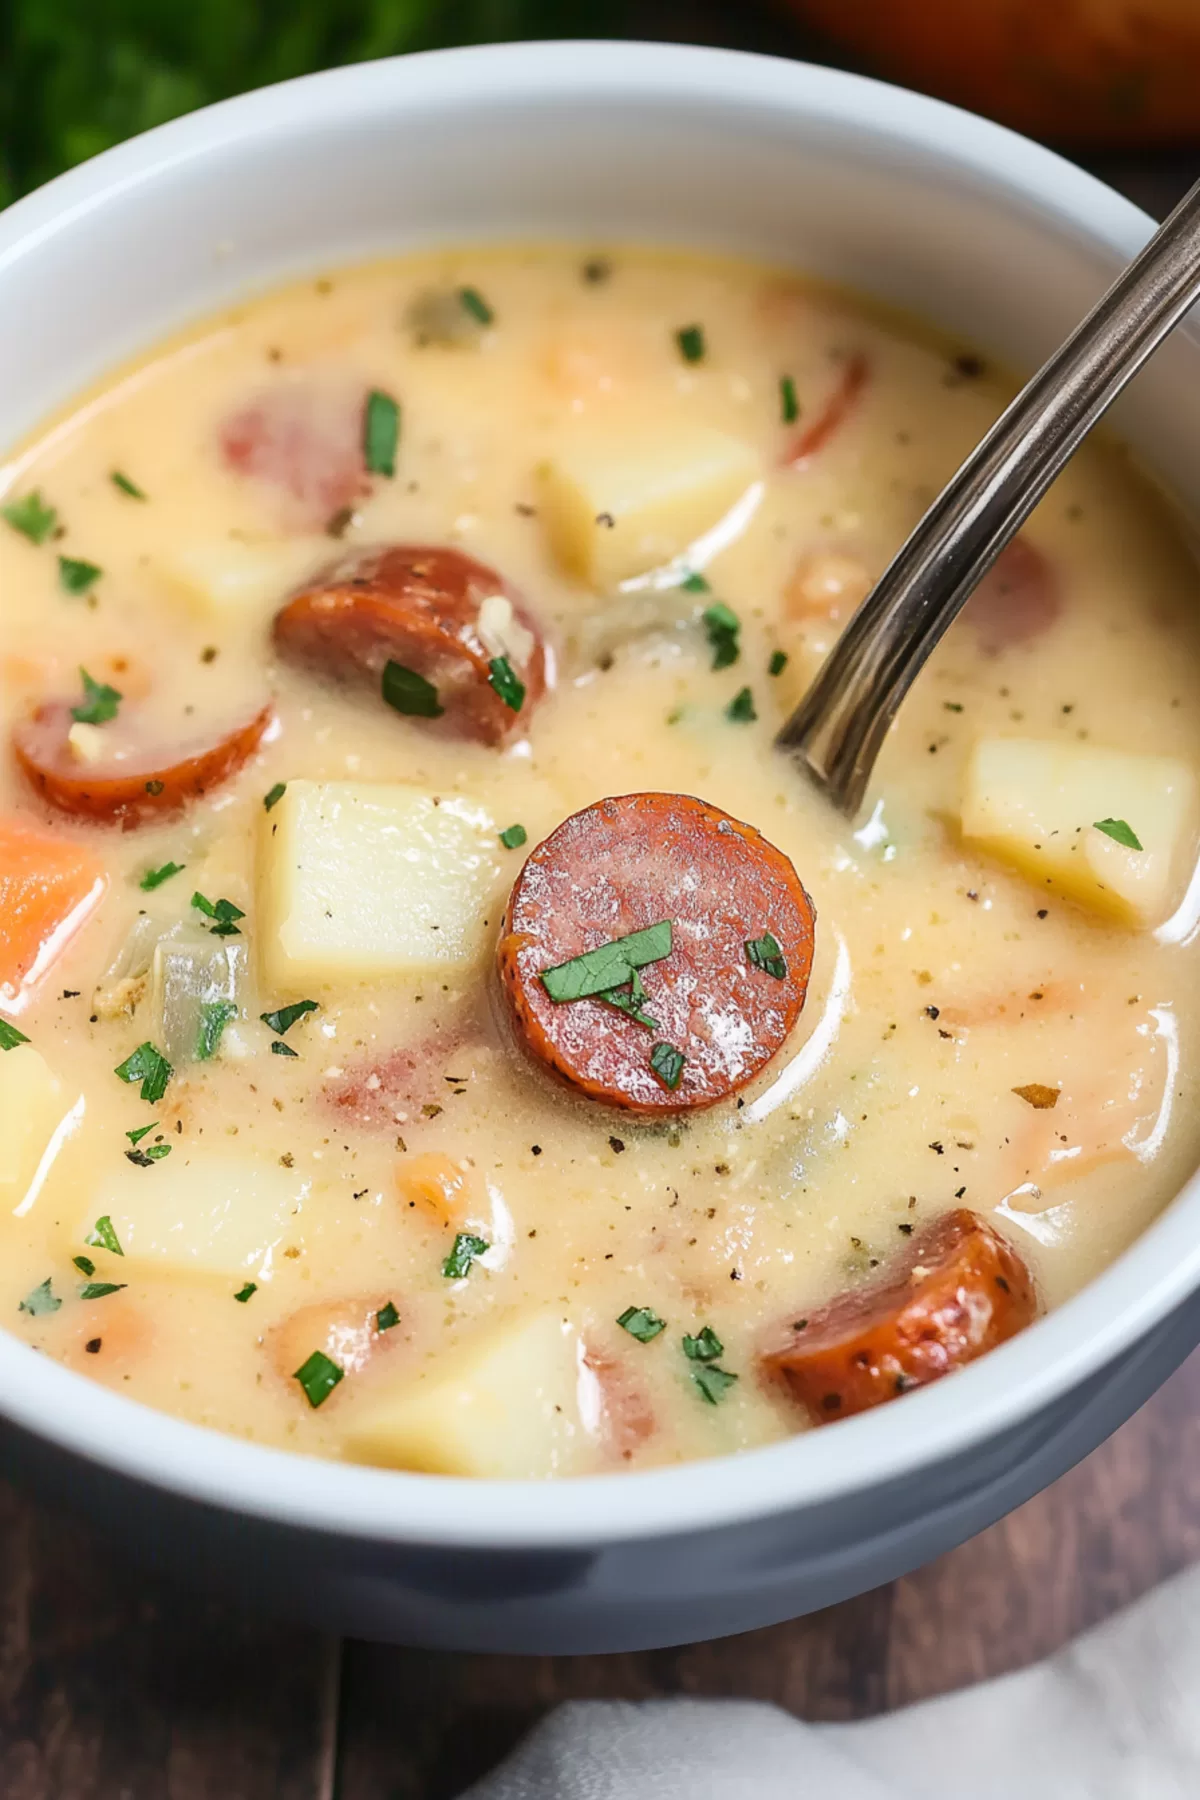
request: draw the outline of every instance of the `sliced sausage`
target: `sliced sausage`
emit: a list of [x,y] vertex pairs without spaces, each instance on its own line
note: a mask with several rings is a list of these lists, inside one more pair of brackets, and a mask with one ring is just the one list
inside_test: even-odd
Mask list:
[[69,701],[45,704],[32,717],[15,725],[11,738],[16,759],[33,787],[48,804],[63,813],[114,823],[128,829],[158,820],[200,797],[235,773],[255,751],[274,720],[273,707],[266,705],[250,719],[216,739],[175,746],[169,752],[156,748],[130,748],[123,720],[122,754],[110,761],[80,762],[68,740],[73,722]]
[[219,429],[219,445],[225,464],[273,492],[283,521],[298,530],[320,530],[371,491],[363,451],[365,394],[314,385],[287,384],[261,392],[225,420]]
[[[499,974],[518,1042],[536,1062],[581,1095],[626,1111],[653,1116],[712,1106],[746,1085],[784,1044],[804,1004],[813,955],[814,908],[789,860],[754,828],[690,795],[644,793],[602,800],[565,820],[529,857],[511,893],[498,950]],[[545,971],[663,921],[671,921],[671,953],[639,968],[647,1026],[595,996],[556,1002],[542,978]],[[780,952],[772,973],[755,962],[747,946],[770,935]]]
[[845,361],[838,382],[814,418],[800,427],[784,454],[783,463],[794,468],[801,468],[830,441],[854,409],[866,385],[869,373],[869,364],[864,353],[856,352]]
[[994,655],[1014,645],[1026,643],[1042,635],[1055,623],[1062,610],[1061,592],[1051,562],[1025,538],[1019,535],[1008,544],[964,606],[962,617],[972,625],[985,654]]
[[882,1279],[849,1291],[791,1326],[790,1340],[764,1357],[766,1371],[783,1382],[815,1423],[825,1423],[866,1410],[960,1368],[1029,1325],[1038,1310],[1033,1279],[1016,1251],[982,1219],[965,1209],[955,1209],[913,1238],[901,1262]]
[[[436,691],[437,717],[452,734],[496,746],[524,728],[547,683],[546,652],[540,633],[520,597],[495,570],[451,547],[394,545],[357,550],[335,562],[289,599],[275,619],[275,641],[286,656],[319,672],[380,691],[384,670],[390,662],[414,673]],[[504,657],[525,691],[514,707],[493,666]]]

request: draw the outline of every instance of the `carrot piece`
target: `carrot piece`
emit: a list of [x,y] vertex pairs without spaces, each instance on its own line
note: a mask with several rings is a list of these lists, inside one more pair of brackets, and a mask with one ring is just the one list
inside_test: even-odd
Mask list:
[[402,1158],[397,1166],[396,1179],[401,1199],[410,1207],[421,1207],[444,1224],[461,1225],[465,1216],[467,1197],[467,1173],[445,1153],[432,1151]]
[[866,356],[859,351],[850,356],[844,365],[838,382],[815,418],[795,435],[781,460],[787,466],[801,468],[827,444],[852,411],[866,383],[870,371]]
[[99,903],[108,881],[102,864],[91,851],[77,842],[21,820],[0,818],[0,1006],[12,1011],[20,1009],[30,988],[40,980]]

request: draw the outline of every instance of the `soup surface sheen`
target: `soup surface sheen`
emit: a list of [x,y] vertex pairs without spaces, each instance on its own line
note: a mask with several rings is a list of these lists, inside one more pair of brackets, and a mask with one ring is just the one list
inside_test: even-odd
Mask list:
[[[1194,568],[1173,521],[1114,449],[1088,448],[1076,459],[949,635],[902,710],[858,827],[834,817],[771,743],[867,587],[1012,391],[979,357],[813,285],[747,264],[624,250],[600,256],[555,249],[443,253],[350,270],[259,298],[155,351],[51,422],[0,471],[0,850],[0,1316],[8,1330],[96,1381],[188,1420],[308,1453],[470,1474],[548,1476],[708,1457],[779,1438],[937,1375],[1074,1293],[1143,1229],[1196,1163],[1197,965],[1186,908],[1200,724]],[[802,1012],[805,899],[785,876],[774,934],[716,839],[684,837],[655,908],[660,802],[572,826],[577,886],[620,886],[626,845],[651,893],[602,932],[549,916],[570,958],[641,929],[659,934],[600,998],[547,999],[517,900],[505,985],[495,970],[509,896],[528,856],[573,814],[611,796],[692,795],[758,830],[792,865],[815,909],[814,957]],[[458,579],[446,547],[486,565],[465,599],[470,656],[428,624],[389,638],[394,584]],[[533,1014],[630,1064],[599,1100],[530,1053]],[[673,970],[717,929],[735,944],[722,980],[759,1013],[708,1012],[704,977],[670,1032]],[[966,1213],[984,1259],[908,1332],[903,1297],[926,1289],[946,1214]],[[845,1339],[840,1379],[803,1356],[812,1326]],[[415,546],[399,575],[358,551]],[[823,1310],[847,1291],[860,1296],[851,1322]]]

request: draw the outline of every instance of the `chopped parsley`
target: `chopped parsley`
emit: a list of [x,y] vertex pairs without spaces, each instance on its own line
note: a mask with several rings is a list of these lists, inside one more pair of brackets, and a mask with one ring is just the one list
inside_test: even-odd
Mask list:
[[795,423],[799,416],[799,405],[794,380],[790,375],[780,376],[779,387],[781,420],[786,426]]
[[383,391],[375,389],[369,393],[364,414],[363,450],[366,469],[370,473],[392,478],[395,474],[396,455],[400,430],[400,409],[396,401]]
[[684,360],[689,363],[697,363],[704,358],[706,351],[704,332],[701,326],[694,324],[679,329],[675,335],[679,350]]
[[682,1346],[685,1354],[689,1360],[699,1362],[713,1362],[724,1353],[724,1345],[710,1325],[705,1325],[696,1336],[685,1335],[682,1340]]
[[109,722],[117,716],[122,694],[112,686],[94,681],[85,669],[80,668],[80,673],[84,690],[84,699],[82,703],[71,708],[71,717],[80,723],[98,725]]
[[34,490],[0,509],[0,514],[11,527],[26,537],[36,545],[42,545],[56,529],[59,516],[54,508],[44,503],[39,490]]
[[245,1304],[249,1300],[257,1290],[257,1284],[253,1282],[247,1281],[243,1286],[233,1297],[237,1302]]
[[717,1405],[727,1392],[738,1380],[737,1374],[725,1370],[714,1364],[705,1364],[691,1369],[692,1379],[704,1400],[709,1404]]
[[659,1042],[652,1046],[649,1059],[652,1070],[667,1089],[674,1092],[679,1086],[686,1061],[685,1055],[675,1047],[665,1042]]
[[1125,820],[1107,818],[1101,821],[1094,822],[1094,828],[1100,831],[1120,845],[1139,852],[1143,850],[1143,846],[1134,832]]
[[635,971],[648,964],[666,958],[672,950],[672,925],[670,920],[662,920],[649,927],[599,946],[564,963],[541,971],[540,978],[551,1000],[561,1003],[601,994],[632,982]]
[[113,470],[110,474],[110,479],[117,488],[128,497],[143,501],[147,499],[146,493],[124,473],[118,470]]
[[702,615],[709,643],[713,651],[712,670],[720,670],[738,661],[740,622],[737,615],[725,603],[717,601],[708,606]]
[[76,596],[85,594],[99,578],[103,572],[100,566],[85,560],[59,555],[58,564],[60,585],[66,593]]
[[194,1054],[196,1061],[210,1060],[217,1054],[226,1025],[236,1016],[238,1009],[234,1002],[226,999],[201,1003]]
[[6,1020],[0,1019],[0,1051],[10,1051],[22,1044],[26,1044],[30,1042],[29,1038],[17,1028]]
[[514,849],[523,846],[527,840],[527,830],[522,824],[514,824],[499,833],[499,840],[505,848]]
[[277,782],[264,797],[263,804],[266,811],[270,812],[283,797],[286,792],[287,784],[283,782]]
[[419,673],[389,659],[383,670],[381,688],[383,700],[400,714],[431,718],[441,717],[444,710],[439,701],[437,688]]
[[271,1053],[276,1055],[295,1059],[298,1058],[298,1053],[280,1039],[272,1040]]
[[782,673],[788,662],[788,654],[777,648],[772,652],[768,665],[768,675],[775,678]]
[[123,1290],[128,1284],[99,1281],[85,1282],[79,1289],[79,1299],[86,1301],[95,1300]]
[[125,1133],[131,1144],[136,1145],[156,1127],[157,1121],[141,1127],[130,1130]]
[[90,1277],[95,1274],[95,1263],[85,1255],[77,1255],[72,1258],[72,1265],[85,1276]]
[[489,664],[489,683],[503,703],[512,711],[519,712],[523,704],[526,691],[525,686],[516,674],[506,656],[492,658]]
[[653,1030],[659,1029],[658,1021],[641,1010],[647,996],[638,971],[634,969],[628,987],[628,994],[624,990],[624,985],[603,992],[597,997],[605,1003],[624,1013],[636,1022]]
[[140,1093],[143,1100],[155,1106],[162,1098],[173,1074],[173,1067],[151,1042],[145,1041],[113,1071],[121,1080],[129,1084],[141,1083]]
[[458,289],[458,298],[464,310],[483,327],[490,326],[494,321],[494,311],[476,289],[469,287]]
[[710,584],[704,576],[696,571],[686,577],[680,584],[682,590],[697,593],[707,593],[711,591]]
[[785,979],[787,972],[786,963],[780,945],[772,933],[765,932],[757,938],[745,941],[745,949],[747,957],[752,966],[778,979]]
[[666,1329],[666,1322],[649,1308],[629,1306],[617,1319],[616,1323],[642,1344],[649,1342]]
[[391,1329],[399,1323],[399,1313],[393,1302],[389,1300],[377,1313],[375,1321],[377,1331],[381,1333]]
[[750,687],[743,687],[728,704],[725,710],[725,716],[732,722],[751,722],[758,719]]
[[272,1012],[260,1015],[262,1021],[272,1032],[282,1036],[302,1017],[319,1009],[318,1003],[308,998]]
[[140,1167],[148,1167],[163,1159],[171,1153],[172,1146],[168,1143],[161,1143],[152,1146],[145,1151],[138,1149],[132,1149],[125,1152],[126,1158],[134,1165]]
[[107,1250],[113,1254],[123,1256],[124,1253],[111,1219],[110,1215],[102,1215],[97,1220],[92,1230],[84,1240],[86,1245]]
[[53,1295],[50,1277],[29,1292],[19,1304],[18,1311],[27,1312],[34,1316],[39,1316],[56,1312],[62,1305],[61,1299]]
[[294,1373],[294,1377],[300,1384],[311,1407],[315,1409],[322,1405],[336,1387],[344,1378],[345,1371],[322,1351],[316,1349]]
[[142,877],[138,886],[144,891],[153,891],[175,875],[183,871],[185,865],[170,861],[156,869],[148,870]]
[[198,891],[193,893],[190,905],[214,923],[209,926],[210,933],[221,938],[240,934],[240,929],[236,922],[246,916],[243,910],[224,897],[212,902]]
[[442,1263],[442,1272],[445,1277],[455,1279],[467,1276],[472,1263],[490,1249],[489,1243],[476,1235],[461,1232],[456,1235],[451,1252]]

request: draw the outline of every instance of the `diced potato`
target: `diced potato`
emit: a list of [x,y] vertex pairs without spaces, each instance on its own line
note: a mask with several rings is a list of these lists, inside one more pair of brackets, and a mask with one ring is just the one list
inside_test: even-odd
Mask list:
[[21,1045],[0,1054],[0,1209],[21,1214],[32,1204],[60,1144],[68,1134],[81,1108],[78,1097],[68,1094],[39,1052],[30,1045]]
[[375,1407],[352,1422],[345,1445],[351,1458],[384,1466],[436,1473],[505,1479],[542,1479],[578,1470],[585,1462],[588,1443],[586,1426],[589,1386],[595,1379],[583,1363],[578,1334],[556,1311],[519,1316],[432,1364],[424,1375],[405,1374]]
[[[982,740],[975,745],[967,770],[961,816],[963,837],[1017,867],[1045,892],[1059,892],[1112,919],[1142,927],[1156,925],[1170,912],[1192,847],[1196,820],[1196,782],[1191,768],[1176,759],[1125,752],[1088,745],[1015,738]],[[1125,822],[1143,847],[1139,852],[1121,844],[1095,826],[1110,819]]]
[[[87,1212],[79,1218],[76,1237],[82,1245],[98,1217],[109,1215],[129,1267],[141,1261],[155,1268],[238,1277],[268,1275],[276,1247],[298,1229],[297,1217],[311,1191],[311,1184],[297,1173],[252,1157],[193,1150],[180,1138],[171,1138],[171,1155],[144,1168],[125,1162],[94,1185]],[[155,1143],[153,1136],[142,1141],[143,1150]]]
[[219,626],[240,620],[259,622],[275,610],[298,583],[332,557],[337,548],[325,537],[306,537],[249,544],[228,536],[181,545],[163,554],[156,563],[158,573],[179,593],[202,620]]
[[621,438],[579,441],[558,451],[544,470],[543,513],[555,553],[569,570],[603,591],[677,557],[722,518],[762,474],[758,456],[749,445],[719,430],[699,425],[667,431],[631,430]]
[[462,797],[435,797],[412,786],[297,780],[265,819],[261,875],[260,938],[266,978],[271,986],[284,992],[343,980],[412,975],[470,965],[480,956],[500,872],[501,851],[495,822],[482,807]]

